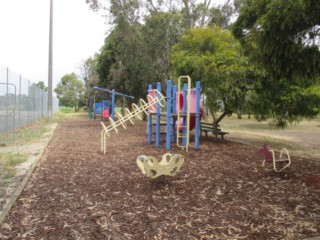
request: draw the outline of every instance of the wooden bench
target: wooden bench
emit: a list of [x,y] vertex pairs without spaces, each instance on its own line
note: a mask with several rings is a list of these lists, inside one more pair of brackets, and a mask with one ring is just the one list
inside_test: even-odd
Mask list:
[[208,136],[208,132],[212,132],[212,133],[215,137],[216,140],[220,134],[222,140],[223,138],[224,140],[224,135],[229,134],[228,132],[225,132],[220,129],[220,125],[218,124],[203,122],[201,122],[201,128],[200,126],[201,133],[200,133],[202,137],[203,131],[207,137]]

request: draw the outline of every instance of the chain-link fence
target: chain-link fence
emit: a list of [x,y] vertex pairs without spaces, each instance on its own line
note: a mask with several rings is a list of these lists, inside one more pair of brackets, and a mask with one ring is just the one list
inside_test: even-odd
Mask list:
[[[14,136],[15,129],[19,128],[27,124],[43,118],[48,117],[48,93],[44,90],[40,88],[34,83],[13,72],[9,71],[9,69],[0,66],[0,143],[9,143],[14,141],[15,134]],[[53,97],[52,115],[58,111],[59,103],[58,98]]]

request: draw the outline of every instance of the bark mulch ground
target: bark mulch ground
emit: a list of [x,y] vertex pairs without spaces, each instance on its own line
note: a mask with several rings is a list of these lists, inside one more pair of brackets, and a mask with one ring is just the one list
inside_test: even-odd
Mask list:
[[100,150],[100,136],[101,126],[99,121],[92,121],[82,118],[73,118],[60,123],[28,183],[0,228],[0,239],[188,239],[301,239],[320,235],[320,195],[319,176],[320,164],[316,161],[295,156],[291,156],[293,163],[284,173],[278,174],[270,168],[261,169],[262,160],[255,147],[222,140],[214,141],[213,137],[201,137],[200,150],[194,150],[192,142],[188,154],[174,145],[170,153],[179,153],[185,156],[185,163],[177,176],[152,179],[143,176],[136,164],[136,158],[140,155],[148,155],[160,158],[166,151],[164,145],[160,148],[147,144],[146,129],[146,122],[137,122],[134,126],[128,125],[127,130],[120,129],[119,134],[113,133],[108,140],[107,154],[103,155]]

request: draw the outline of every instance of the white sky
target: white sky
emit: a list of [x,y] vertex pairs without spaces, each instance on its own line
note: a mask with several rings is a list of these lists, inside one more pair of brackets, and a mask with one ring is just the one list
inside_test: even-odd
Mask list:
[[[10,71],[20,74],[25,78],[35,83],[42,81],[47,85],[48,79],[49,39],[50,0],[0,0],[0,65],[3,67],[8,67]],[[105,23],[105,19],[90,10],[84,0],[53,0],[53,89],[64,75],[74,72],[78,75],[81,62],[98,52],[103,45],[108,27]]]
[[[50,0],[0,0],[0,66],[9,68],[9,70],[35,83],[42,81],[48,86],[49,32],[50,8]],[[109,29],[105,19],[96,13],[90,10],[84,0],[53,0],[54,5],[53,12],[53,89],[65,74],[69,74],[73,72],[80,74],[79,67],[83,61],[94,55],[103,46],[106,33]],[[216,4],[225,0],[215,0]]]

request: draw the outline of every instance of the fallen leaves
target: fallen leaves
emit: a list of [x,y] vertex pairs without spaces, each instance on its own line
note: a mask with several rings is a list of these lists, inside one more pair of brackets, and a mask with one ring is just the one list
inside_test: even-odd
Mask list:
[[[320,171],[319,165],[314,165],[311,160],[294,158],[294,162],[285,175],[278,175],[271,171],[261,169],[261,164],[254,155],[255,148],[226,141],[213,142],[206,138],[201,139],[201,148],[196,151],[190,149],[188,154],[173,146],[171,152],[185,155],[186,164],[179,174],[173,178],[168,177],[154,181],[144,177],[136,167],[135,160],[138,155],[145,154],[153,156],[162,156],[165,149],[146,144],[145,122],[137,122],[135,126],[111,136],[110,146],[106,155],[100,153],[99,139],[100,127],[98,122],[76,119],[61,123],[46,151],[46,161],[41,161],[32,178],[4,223],[0,227],[0,239],[23,237],[27,238],[84,239],[193,239],[298,239],[320,235],[320,189],[305,183],[306,173]],[[79,142],[79,136],[85,140]]]

